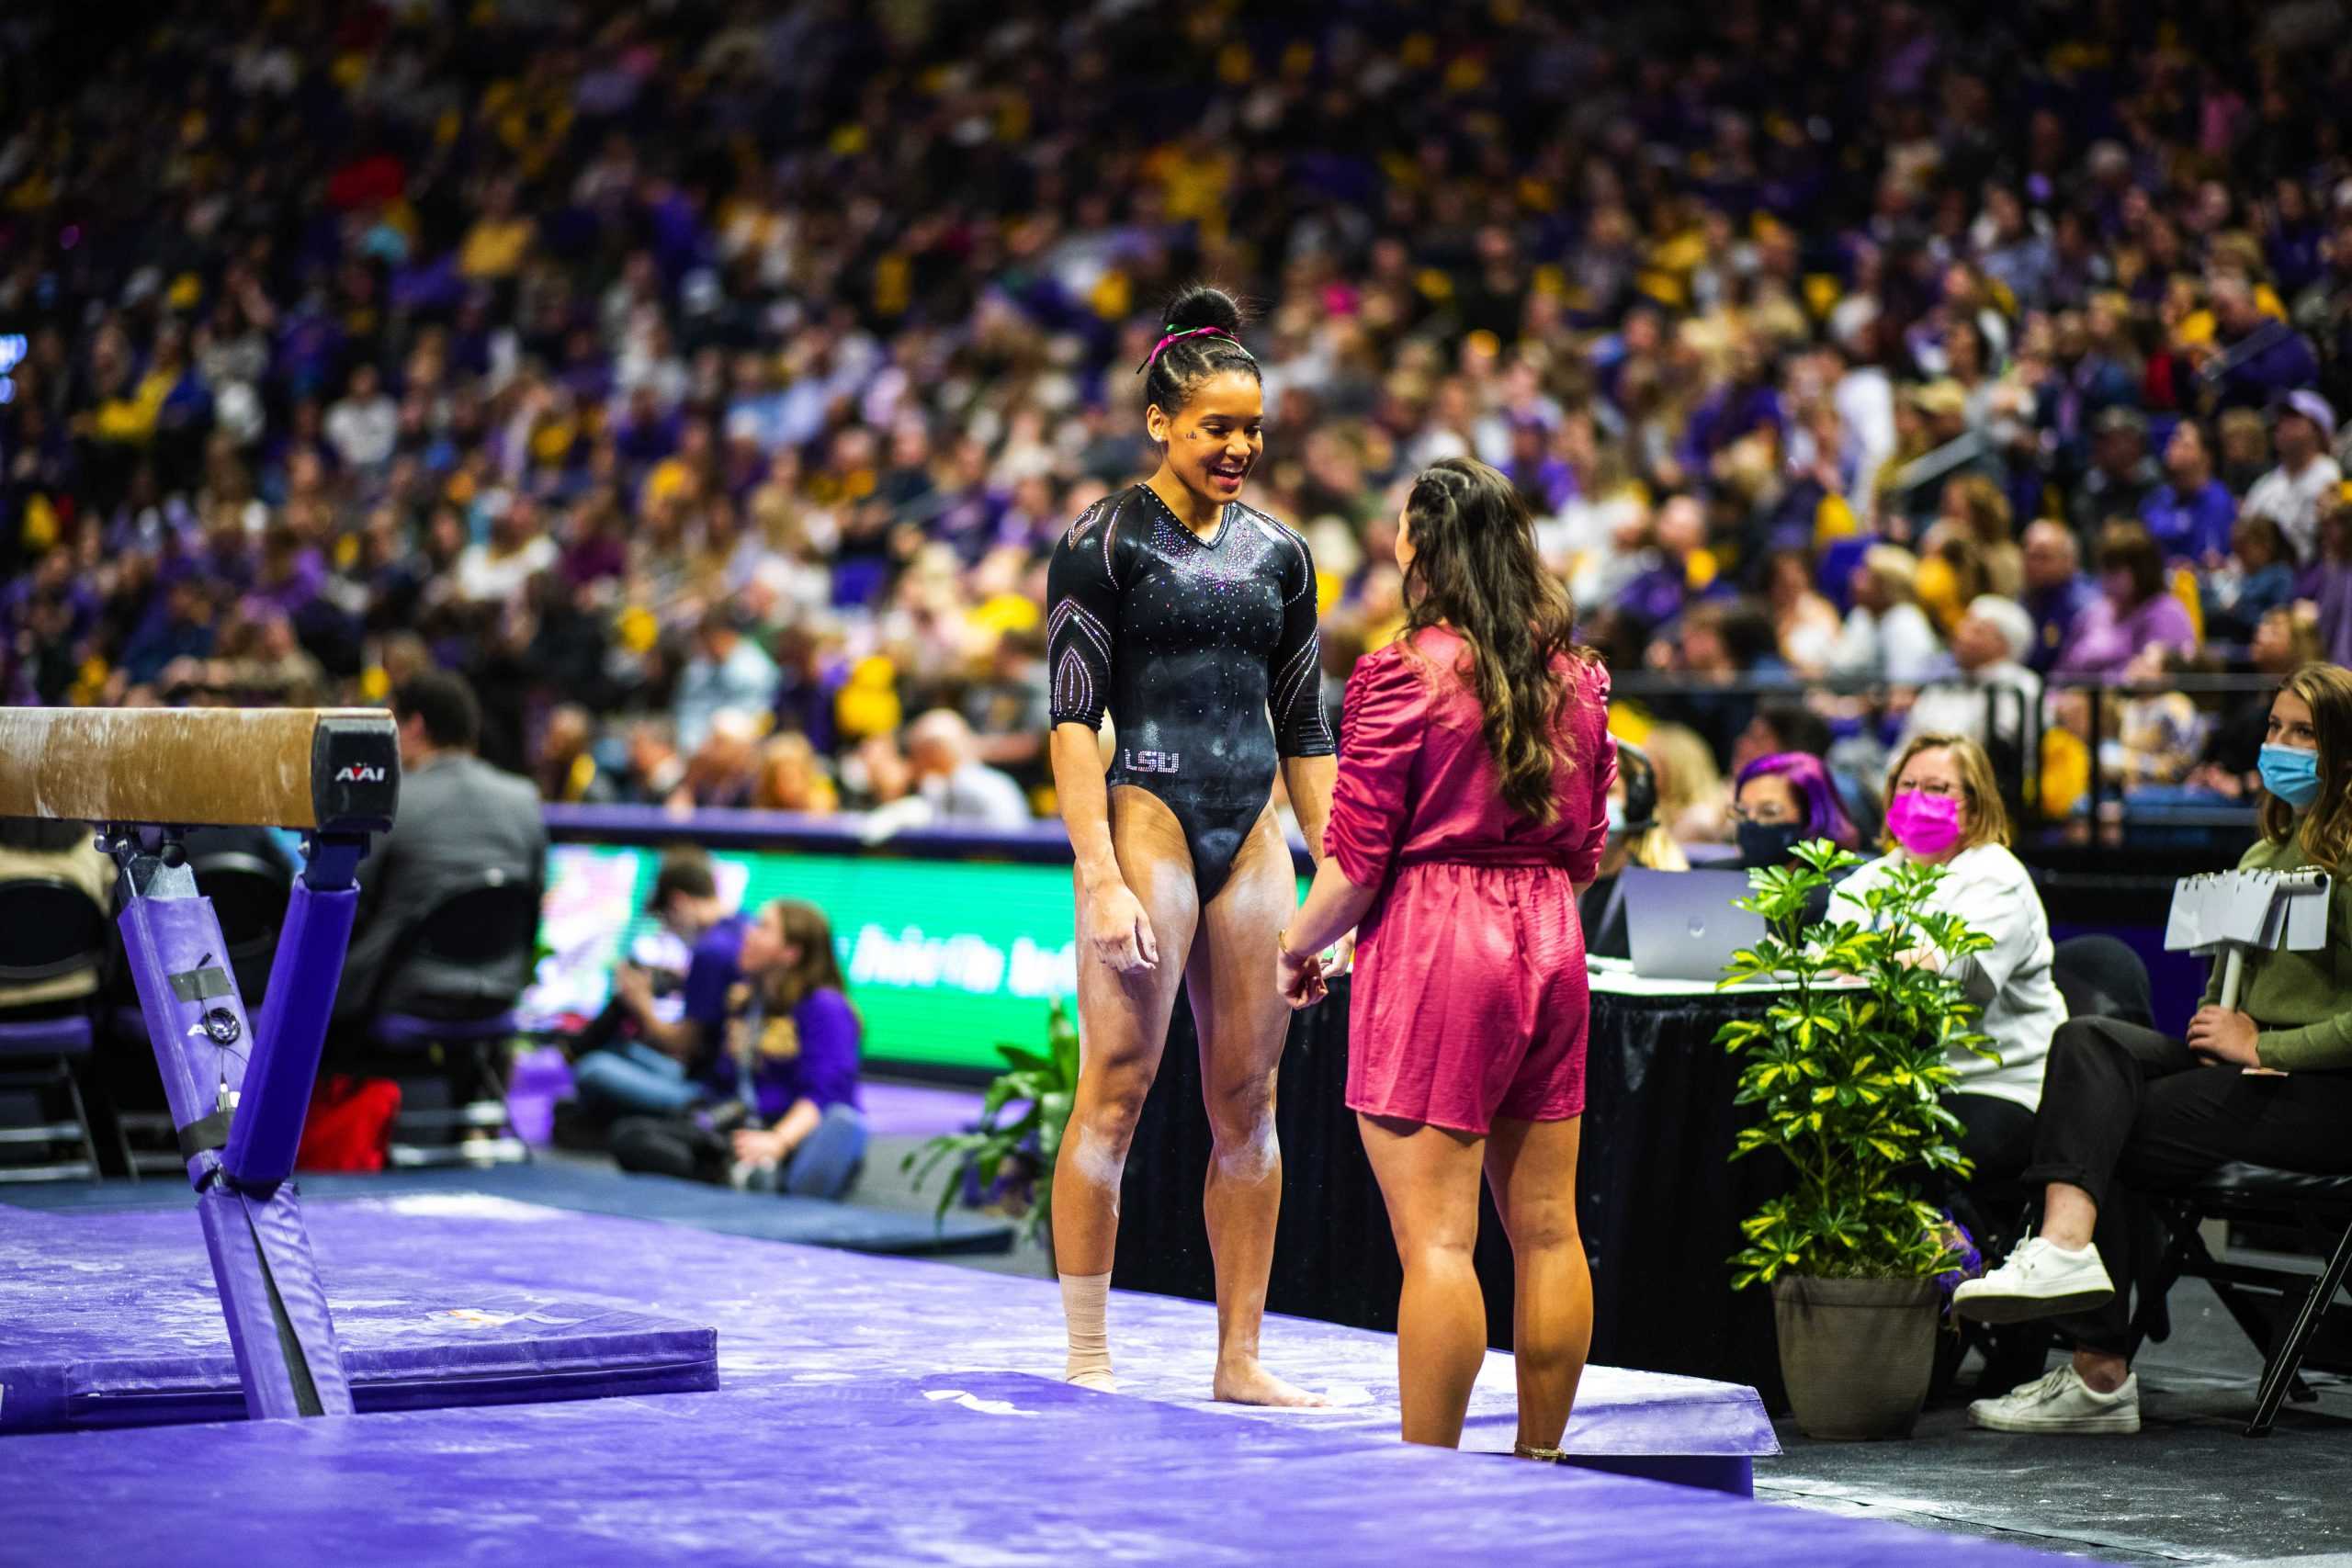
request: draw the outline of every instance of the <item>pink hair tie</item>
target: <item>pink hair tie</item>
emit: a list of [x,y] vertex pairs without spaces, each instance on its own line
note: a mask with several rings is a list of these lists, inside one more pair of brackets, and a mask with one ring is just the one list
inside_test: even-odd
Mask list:
[[1138,367],[1137,375],[1149,369],[1165,349],[1175,343],[1187,338],[1202,335],[1215,335],[1229,340],[1247,355],[1249,352],[1229,331],[1217,326],[1208,325],[1182,331],[1171,331],[1158,342],[1143,365]]

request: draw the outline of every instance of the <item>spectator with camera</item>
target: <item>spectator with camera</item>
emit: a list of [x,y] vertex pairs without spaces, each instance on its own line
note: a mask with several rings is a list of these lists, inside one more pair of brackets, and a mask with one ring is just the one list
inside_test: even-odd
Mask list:
[[736,950],[737,976],[715,1000],[707,991],[689,994],[689,1016],[712,1045],[706,1078],[716,1098],[706,1108],[623,1119],[612,1131],[612,1151],[623,1168],[797,1196],[835,1199],[843,1195],[858,1175],[868,1137],[857,1077],[862,1026],[847,997],[829,921],[820,909],[802,902],[778,898],[741,929]]
[[683,966],[675,969],[628,958],[614,970],[612,1002],[575,1044],[574,1076],[581,1108],[574,1120],[594,1128],[629,1114],[681,1112],[709,1100],[714,1093],[708,1077],[729,993],[741,977],[740,954],[749,922],[721,897],[708,853],[690,846],[670,850],[663,857],[646,908],[684,953]]

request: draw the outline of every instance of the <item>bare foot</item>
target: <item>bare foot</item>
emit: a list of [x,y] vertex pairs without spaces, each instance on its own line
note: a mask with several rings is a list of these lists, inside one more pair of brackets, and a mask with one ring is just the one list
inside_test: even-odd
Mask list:
[[1267,1371],[1255,1358],[1219,1362],[1213,1382],[1213,1398],[1216,1401],[1271,1407],[1327,1407],[1329,1399],[1296,1387]]

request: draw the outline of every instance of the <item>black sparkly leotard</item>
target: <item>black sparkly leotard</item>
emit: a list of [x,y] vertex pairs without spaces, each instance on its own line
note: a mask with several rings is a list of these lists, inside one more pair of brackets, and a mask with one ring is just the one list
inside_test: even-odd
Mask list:
[[1048,631],[1053,722],[1099,727],[1107,705],[1119,746],[1107,779],[1148,789],[1171,808],[1185,832],[1200,895],[1211,898],[1222,886],[1245,839],[1267,804],[1279,758],[1330,755],[1335,746],[1321,704],[1315,580],[1309,550],[1298,534],[1250,506],[1229,503],[1215,535],[1205,539],[1186,528],[1146,484],[1110,495],[1080,516],[1058,544],[1050,565]]

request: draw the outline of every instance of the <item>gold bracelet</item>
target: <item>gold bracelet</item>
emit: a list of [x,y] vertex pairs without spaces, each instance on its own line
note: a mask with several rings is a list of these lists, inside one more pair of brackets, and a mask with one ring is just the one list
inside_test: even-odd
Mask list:
[[1277,937],[1278,951],[1281,957],[1287,961],[1303,964],[1315,955],[1297,953],[1287,941],[1287,930],[1278,931]]

